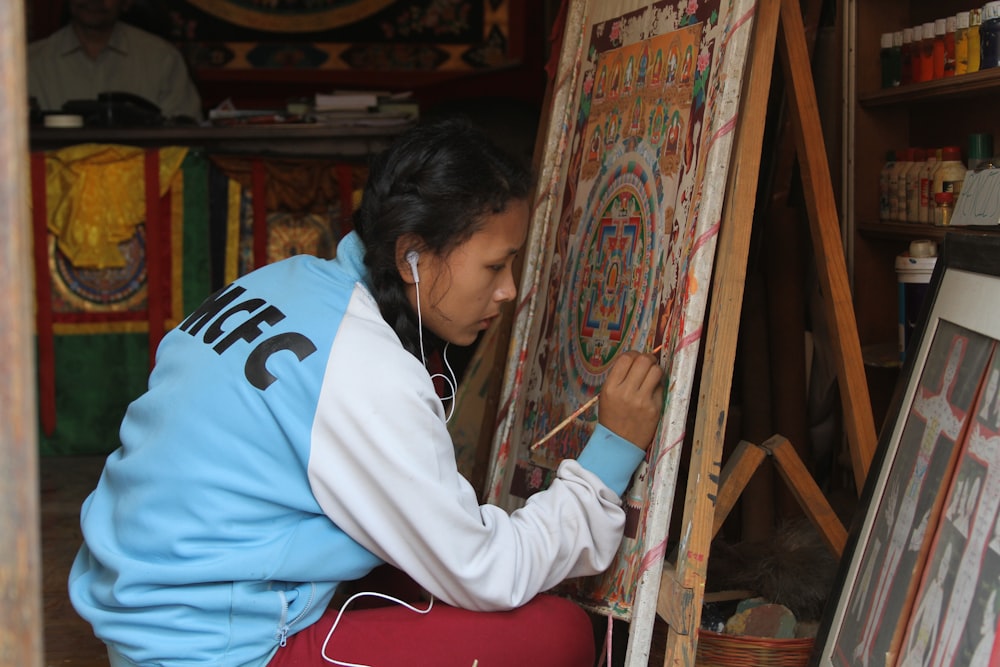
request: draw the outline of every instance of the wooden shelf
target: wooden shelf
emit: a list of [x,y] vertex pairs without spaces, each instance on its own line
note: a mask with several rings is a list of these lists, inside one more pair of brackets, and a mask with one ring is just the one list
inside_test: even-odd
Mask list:
[[857,228],[860,233],[869,238],[879,239],[902,240],[928,239],[936,241],[943,241],[945,233],[950,227],[940,227],[924,223],[912,223],[893,221],[883,221],[858,221]]
[[873,239],[904,240],[927,239],[939,242],[943,242],[946,233],[958,233],[979,234],[983,233],[1000,234],[1000,225],[996,226],[937,226],[924,223],[910,223],[894,221],[858,221],[856,230],[864,236]]
[[858,100],[861,106],[865,108],[905,104],[915,102],[939,102],[995,94],[1000,90],[1000,68],[992,68],[968,74],[890,88],[867,93],[859,93]]

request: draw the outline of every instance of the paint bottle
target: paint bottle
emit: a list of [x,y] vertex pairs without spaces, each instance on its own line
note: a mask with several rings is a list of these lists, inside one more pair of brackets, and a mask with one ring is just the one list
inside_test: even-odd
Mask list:
[[980,27],[980,38],[981,50],[980,69],[986,69],[1000,66],[1000,1],[992,1],[985,4],[982,9],[982,23]]
[[913,78],[914,82],[923,82],[923,24],[913,26],[914,43],[913,41]]
[[939,192],[935,194],[935,211],[934,224],[937,226],[946,226],[950,224],[954,208],[955,195],[951,192]]
[[884,89],[893,87],[899,84],[896,76],[893,52],[893,32],[882,33],[880,39],[881,87]]
[[946,48],[945,42],[946,28],[946,19],[937,19],[934,23],[934,33],[932,57],[933,61],[933,80],[944,78],[945,72]]
[[944,77],[950,77],[955,75],[956,61],[956,56],[955,52],[956,46],[956,35],[957,25],[955,16],[950,16],[945,19],[946,27],[944,38]]
[[907,28],[903,30],[903,39],[901,47],[901,72],[900,77],[901,85],[906,85],[914,82],[913,73],[913,28]]
[[980,70],[981,56],[981,41],[980,37],[981,17],[981,9],[972,9],[970,12],[970,24],[968,34],[968,67],[967,72],[972,73]]
[[891,57],[894,76],[894,86],[901,86],[902,78],[902,52],[903,30],[893,32],[893,44],[891,52]]
[[919,173],[919,210],[918,221],[922,223],[931,223],[934,219],[934,201],[931,191],[933,187],[934,177],[936,170],[939,165],[938,153],[938,149],[928,149],[925,161]]
[[947,146],[942,149],[942,161],[934,176],[933,193],[950,192],[957,198],[961,191],[967,170],[966,166],[961,160],[961,151],[959,146]]
[[905,221],[915,223],[920,221],[920,175],[926,159],[926,151],[922,148],[914,148],[912,154],[912,164],[907,170],[905,175],[906,187],[905,212]]
[[879,191],[879,218],[884,221],[892,219],[891,195],[890,190],[892,183],[891,173],[896,169],[895,150],[888,150],[886,156],[886,160],[880,172]]
[[896,221],[906,221],[906,173],[912,165],[913,148],[904,148],[897,155],[897,162],[894,177],[890,176],[891,182],[894,181],[895,189],[890,185],[891,191],[890,196],[895,195],[890,202],[891,209],[894,214],[892,219]]
[[956,26],[955,37],[955,75],[961,75],[968,72],[968,49],[969,11],[962,11],[955,15]]
[[921,64],[921,81],[930,81],[934,79],[934,54],[935,32],[935,24],[932,22],[925,22],[922,27],[921,54],[920,60]]

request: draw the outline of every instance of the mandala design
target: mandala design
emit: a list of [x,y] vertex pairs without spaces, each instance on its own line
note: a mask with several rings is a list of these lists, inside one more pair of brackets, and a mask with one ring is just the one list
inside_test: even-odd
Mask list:
[[99,269],[74,267],[58,249],[53,236],[49,237],[49,260],[53,294],[53,307],[56,312],[68,313],[79,312],[113,312],[137,310],[145,307],[146,287],[145,226],[138,225],[134,237],[118,245],[125,262],[123,267]]
[[564,311],[569,318],[567,330],[572,334],[565,349],[564,367],[574,369],[578,375],[572,382],[582,387],[595,386],[602,381],[608,365],[622,347],[635,347],[638,340],[643,340],[648,328],[647,315],[654,290],[653,232],[657,197],[655,185],[644,159],[636,153],[617,163],[600,188],[595,188],[588,214],[590,220],[569,264],[573,268]]

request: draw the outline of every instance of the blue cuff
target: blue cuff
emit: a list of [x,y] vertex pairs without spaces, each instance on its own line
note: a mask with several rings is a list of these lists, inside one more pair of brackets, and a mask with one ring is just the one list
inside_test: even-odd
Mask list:
[[582,467],[594,473],[611,489],[619,496],[623,494],[629,483],[634,472],[645,456],[646,452],[603,426],[598,424],[577,460]]

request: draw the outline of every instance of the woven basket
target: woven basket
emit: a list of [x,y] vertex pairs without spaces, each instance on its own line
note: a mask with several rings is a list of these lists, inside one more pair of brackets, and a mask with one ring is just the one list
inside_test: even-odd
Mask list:
[[755,667],[763,665],[778,667],[807,667],[814,644],[814,638],[790,639],[778,639],[731,635],[700,629],[696,652],[696,666],[701,667]]

